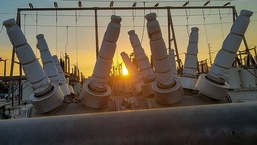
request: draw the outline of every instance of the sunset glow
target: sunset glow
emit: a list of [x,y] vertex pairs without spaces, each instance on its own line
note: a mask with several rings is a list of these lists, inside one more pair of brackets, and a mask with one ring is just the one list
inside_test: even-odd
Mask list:
[[[67,11],[36,11],[32,10],[30,11],[23,11],[20,16],[21,28],[25,35],[28,43],[32,48],[37,58],[41,58],[39,50],[36,47],[37,43],[36,38],[36,34],[44,34],[46,40],[50,51],[52,55],[56,55],[60,58],[64,58],[63,54],[67,53],[70,58],[70,65],[78,64],[79,70],[84,76],[88,76],[92,75],[95,64],[97,58],[96,51],[100,48],[106,29],[114,10],[98,10],[98,40],[95,37],[95,13],[91,10]],[[199,49],[198,56],[198,61],[206,60],[210,63],[210,52],[213,61],[219,49],[222,48],[222,43],[229,32],[233,21],[233,14],[230,9],[219,9],[205,10],[199,9],[189,10],[183,9],[179,10],[175,9],[171,11],[173,17],[174,29],[176,36],[176,43],[179,56],[183,65],[185,58],[185,52],[187,51],[188,39],[191,27],[199,27],[199,40],[198,45]],[[115,10],[115,15],[122,17],[121,30],[116,45],[117,46],[113,61],[122,62],[120,55],[123,51],[130,55],[133,51],[129,38],[128,31],[134,30],[139,37],[143,48],[149,59],[151,55],[148,36],[145,32],[146,25],[144,15],[153,12],[158,14],[157,18],[161,26],[162,35],[167,47],[169,44],[167,18],[167,13],[166,9],[160,10],[154,9],[148,10],[137,10],[134,12],[131,10]],[[2,2],[3,7],[0,10],[1,18],[1,22],[11,18],[16,18],[17,12],[17,8],[28,8],[28,2],[16,0]],[[10,75],[10,70],[12,55],[12,46],[4,28],[0,33],[0,57],[7,59],[6,64],[6,74]],[[250,48],[256,45],[256,37],[257,29],[255,29],[257,22],[257,16],[255,13],[252,18],[245,36],[248,44]],[[254,11],[256,14],[256,7],[257,1],[251,0],[235,0],[230,2],[232,6],[236,6],[238,12],[243,9]],[[100,0],[97,4],[95,1],[87,1],[86,7],[105,7],[109,5],[109,1]],[[35,7],[52,8],[53,4],[52,1],[35,1],[30,1]],[[61,8],[77,7],[77,1],[66,1],[62,0],[57,2]],[[169,1],[163,1],[160,1],[160,7],[170,6],[171,4],[175,6],[180,6],[185,3],[173,0]],[[134,1],[123,1],[115,2],[115,7],[127,7],[132,5]],[[150,7],[156,4],[149,1],[145,3],[139,0],[136,7]],[[207,0],[191,0],[189,6],[200,6]],[[212,0],[212,6],[221,6],[225,2],[218,0]],[[0,76],[4,76],[4,62],[0,62]],[[14,75],[19,75],[19,66],[15,65],[13,71]],[[121,72],[124,76],[129,75],[125,65]],[[170,43],[170,48],[175,49],[174,43]],[[245,50],[243,42],[239,50]],[[97,41],[99,42],[99,46],[95,46]],[[16,56],[15,61],[19,61]],[[134,13],[137,15],[130,15]]]
[[127,69],[124,65],[122,68],[122,75],[125,76],[129,74]]

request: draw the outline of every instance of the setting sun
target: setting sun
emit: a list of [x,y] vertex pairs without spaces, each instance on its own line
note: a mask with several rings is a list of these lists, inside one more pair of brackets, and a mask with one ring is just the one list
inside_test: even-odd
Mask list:
[[127,69],[124,65],[122,68],[122,75],[125,76],[129,74]]

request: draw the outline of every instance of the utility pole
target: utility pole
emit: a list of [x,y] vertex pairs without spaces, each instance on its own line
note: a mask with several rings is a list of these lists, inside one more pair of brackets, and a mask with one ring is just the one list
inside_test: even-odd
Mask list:
[[6,77],[6,63],[7,59],[2,59],[0,56],[0,61],[4,61],[4,77]]
[[209,56],[210,61],[210,65],[212,65],[212,61],[211,50],[211,46],[210,45],[212,44],[208,43]]

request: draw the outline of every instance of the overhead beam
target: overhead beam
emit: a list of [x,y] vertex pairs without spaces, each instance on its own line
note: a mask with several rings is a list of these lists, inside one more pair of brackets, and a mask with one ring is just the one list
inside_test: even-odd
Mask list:
[[53,11],[76,10],[132,10],[139,9],[137,10],[148,9],[231,9],[235,9],[235,6],[225,6],[227,7],[221,6],[189,6],[185,7],[177,6],[167,6],[165,7],[110,7],[91,7],[71,8],[59,8],[61,7],[55,8],[32,8],[34,9],[28,8],[18,8],[17,11]]

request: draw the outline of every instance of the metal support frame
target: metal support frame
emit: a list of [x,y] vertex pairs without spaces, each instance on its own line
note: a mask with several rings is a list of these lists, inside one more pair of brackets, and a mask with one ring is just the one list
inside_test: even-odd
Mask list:
[[[17,20],[19,16],[19,20],[20,18],[21,12],[24,11],[65,11],[84,10],[93,10],[95,13],[95,26],[96,44],[96,58],[97,58],[99,50],[98,35],[98,28],[97,11],[104,10],[138,10],[149,9],[147,10],[155,9],[160,10],[160,9],[164,10],[166,9],[167,10],[168,18],[168,27],[170,27],[172,31],[172,36],[173,38],[170,37],[170,30],[168,30],[169,40],[168,39],[169,47],[170,50],[170,41],[173,40],[176,53],[177,60],[180,61],[178,53],[177,43],[176,43],[174,26],[173,25],[170,10],[173,9],[232,9],[234,15],[235,10],[235,6],[192,6],[182,7],[176,6],[174,7],[168,6],[166,7],[90,7],[68,8],[58,8],[60,7],[54,8],[18,8],[17,11]],[[181,65],[179,61],[178,64],[178,65],[180,69]],[[19,24],[18,26],[20,26],[20,21]]]
[[6,77],[6,63],[7,59],[4,59],[0,57],[0,62],[3,61],[4,63],[4,77]]
[[[174,41],[174,45],[176,53],[176,55],[178,63],[178,67],[181,68],[181,59],[180,61],[177,45],[175,36],[175,32],[170,11],[172,8],[172,10],[177,9],[232,9],[233,13],[233,21],[235,20],[237,15],[236,12],[235,6],[183,6],[177,6],[171,7],[173,6],[169,6],[165,7],[88,7],[68,8],[58,8],[60,7],[52,8],[18,8],[17,11],[17,15],[16,22],[18,26],[21,26],[21,12],[24,11],[57,11],[61,11],[88,10],[94,11],[95,15],[95,29],[96,49],[96,59],[98,56],[99,51],[98,32],[98,26],[97,11],[104,10],[141,10],[145,9],[149,10],[154,9],[161,10],[159,9],[166,10],[167,10],[168,18],[168,36],[169,50],[171,45],[171,41]],[[12,56],[12,60],[11,67],[10,76],[13,76],[14,60],[15,53],[15,49],[13,47]],[[9,95],[10,97],[11,87],[9,87]],[[246,45],[247,46],[246,42],[244,37],[245,46]],[[20,75],[22,75],[22,71],[20,71]],[[171,36],[171,30],[172,32],[172,39]],[[10,80],[10,84],[12,83]]]
[[[167,9],[168,17],[168,35],[169,41],[168,39],[169,45],[169,49],[171,49],[171,41],[174,41],[174,45],[176,54],[175,57],[177,57],[177,59],[179,70],[183,69],[182,68],[181,63],[180,57],[179,59],[179,54],[177,45],[177,41],[176,40],[174,28],[172,19],[170,9]],[[172,38],[171,40],[170,33],[170,28],[172,31]]]
[[[152,9],[165,9],[167,10],[168,18],[168,39],[169,46],[168,48],[170,49],[172,39],[174,41],[174,45],[176,53],[177,60],[178,62],[178,66],[180,69],[182,68],[181,63],[181,59],[180,61],[178,50],[176,41],[174,28],[170,11],[172,9],[232,9],[233,13],[233,20],[235,20],[236,16],[236,11],[235,6],[200,6],[180,7],[176,6],[174,7],[168,6],[166,7],[93,7],[85,8],[87,7],[71,8],[58,8],[60,7],[54,8],[18,8],[17,11],[17,18],[19,17],[20,20],[20,15],[21,11],[65,11],[84,10],[94,10],[95,14],[95,25],[96,53],[96,59],[98,56],[99,51],[98,32],[98,28],[97,11],[100,10],[133,10]],[[172,37],[171,39],[170,32],[170,28],[172,31]],[[19,25],[20,27],[20,23],[19,21]]]
[[[10,72],[10,77],[14,76],[13,75],[14,66],[15,60],[14,62],[15,54],[15,49],[13,46],[12,53],[11,65]],[[13,80],[9,80],[8,95],[7,102],[10,102],[11,94],[13,86]],[[18,105],[20,105],[20,102],[22,98],[22,88],[21,81],[20,79],[18,80],[19,86],[19,92]],[[16,19],[16,23],[19,27],[20,25],[20,11],[17,11]],[[20,63],[19,64],[19,74],[21,78],[22,75],[22,67]],[[14,106],[14,97],[12,94],[12,106]]]
[[97,59],[99,51],[99,46],[98,33],[98,23],[97,14],[97,10],[96,9],[94,10],[95,14],[95,37],[96,41],[95,39],[96,43],[96,59]]

